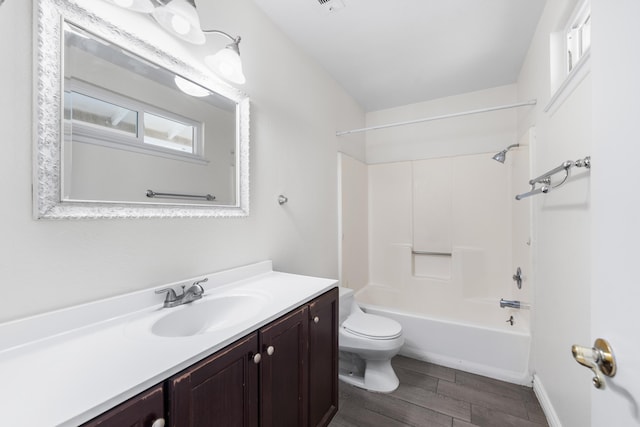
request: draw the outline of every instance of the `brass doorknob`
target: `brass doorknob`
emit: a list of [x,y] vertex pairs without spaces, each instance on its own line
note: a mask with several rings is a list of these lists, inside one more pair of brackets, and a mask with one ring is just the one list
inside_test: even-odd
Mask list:
[[582,365],[594,371],[593,386],[599,389],[604,386],[604,380],[603,375],[611,377],[615,376],[617,368],[613,351],[609,343],[605,339],[597,338],[592,348],[585,347],[577,345],[572,345],[572,354],[575,360]]

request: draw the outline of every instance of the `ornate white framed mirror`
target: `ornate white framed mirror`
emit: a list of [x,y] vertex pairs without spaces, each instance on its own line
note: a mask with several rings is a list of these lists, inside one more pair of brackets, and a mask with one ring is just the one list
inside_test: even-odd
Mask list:
[[34,114],[34,214],[36,218],[140,218],[163,217],[235,217],[249,215],[249,98],[243,92],[224,83],[197,64],[176,56],[74,2],[62,0],[34,0],[36,7]]

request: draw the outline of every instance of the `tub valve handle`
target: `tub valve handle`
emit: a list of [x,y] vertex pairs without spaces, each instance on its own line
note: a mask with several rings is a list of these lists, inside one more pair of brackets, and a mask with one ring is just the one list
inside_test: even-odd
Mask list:
[[522,271],[520,267],[517,267],[516,274],[512,276],[513,279],[516,283],[518,289],[521,289],[522,287],[522,282],[523,280],[522,275]]

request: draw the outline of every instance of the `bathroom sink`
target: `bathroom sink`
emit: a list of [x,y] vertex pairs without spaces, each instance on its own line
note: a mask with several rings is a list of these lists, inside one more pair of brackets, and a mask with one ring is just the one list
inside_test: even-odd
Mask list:
[[164,337],[185,337],[217,331],[235,326],[257,316],[267,304],[268,300],[263,296],[256,294],[236,294],[233,295],[209,296],[197,301],[175,308],[163,309],[168,311],[151,324],[151,331],[154,335]]

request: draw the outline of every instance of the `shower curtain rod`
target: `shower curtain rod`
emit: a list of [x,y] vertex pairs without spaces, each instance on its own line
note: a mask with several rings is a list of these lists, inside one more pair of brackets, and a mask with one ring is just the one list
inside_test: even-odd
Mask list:
[[525,102],[504,105],[462,112],[430,117],[408,121],[380,125],[357,129],[336,132],[336,136],[341,136],[349,134],[358,133],[372,130],[376,130],[393,127],[438,120],[463,116],[481,113],[527,106],[531,106],[536,105],[537,101],[536,98]]

